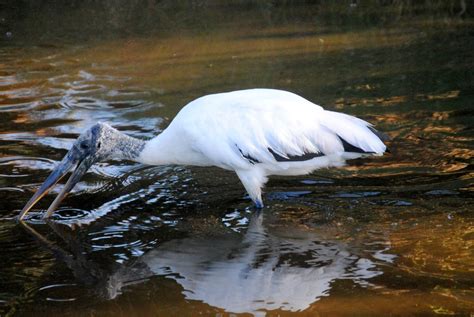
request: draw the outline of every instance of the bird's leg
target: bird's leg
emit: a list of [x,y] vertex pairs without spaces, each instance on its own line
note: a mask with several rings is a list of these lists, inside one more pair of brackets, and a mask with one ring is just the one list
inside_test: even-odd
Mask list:
[[256,208],[258,209],[262,209],[264,206],[263,202],[261,198],[261,197],[253,201],[255,205]]
[[260,209],[264,207],[263,201],[261,196],[262,192],[262,186],[267,182],[267,177],[257,169],[252,169],[250,170],[240,170],[236,171],[238,176],[245,188],[250,197],[254,203],[256,208]]

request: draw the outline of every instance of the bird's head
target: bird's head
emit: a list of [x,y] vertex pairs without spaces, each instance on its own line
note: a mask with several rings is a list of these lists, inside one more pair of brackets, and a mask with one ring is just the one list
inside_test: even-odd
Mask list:
[[132,140],[137,140],[123,134],[105,123],[98,123],[80,135],[66,155],[24,207],[18,217],[21,221],[34,205],[44,196],[48,193],[50,189],[70,171],[75,167],[73,172],[64,187],[48,209],[43,217],[47,218],[51,216],[53,212],[68,193],[94,163],[114,158],[118,159],[129,158],[123,154],[135,148]]

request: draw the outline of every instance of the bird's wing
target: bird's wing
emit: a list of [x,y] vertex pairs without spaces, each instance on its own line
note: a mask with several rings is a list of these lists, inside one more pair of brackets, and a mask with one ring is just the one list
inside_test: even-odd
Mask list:
[[[185,116],[191,120],[184,123],[194,139],[195,148],[213,160],[216,165],[229,164],[235,169],[238,165],[243,168],[249,164],[307,160],[320,156],[341,152],[371,153],[375,154],[385,152],[385,146],[368,123],[360,119],[347,115],[335,112],[327,111],[299,96],[286,92],[264,90],[266,93],[257,93],[240,96],[228,96],[231,94],[210,95],[207,99],[201,100],[197,106],[189,107],[188,112]],[[213,96],[219,96],[219,98],[208,98]]]

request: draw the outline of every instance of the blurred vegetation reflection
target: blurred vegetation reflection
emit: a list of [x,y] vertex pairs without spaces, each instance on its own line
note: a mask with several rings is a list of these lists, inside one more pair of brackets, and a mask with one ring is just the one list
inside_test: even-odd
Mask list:
[[194,0],[190,1],[178,0],[169,1],[149,0],[120,0],[98,1],[90,0],[50,1],[4,0],[0,5],[0,27],[5,37],[21,38],[29,40],[40,39],[50,40],[60,38],[66,41],[84,39],[125,37],[132,35],[148,35],[157,33],[172,35],[178,31],[192,34],[217,33],[244,28],[249,30],[258,28],[309,23],[322,28],[313,30],[318,33],[360,29],[396,25],[401,20],[410,20],[414,17],[423,17],[426,23],[441,19],[465,19],[472,16],[473,5],[464,0],[440,0],[424,1],[402,0],[374,0],[368,1],[352,0],[338,1],[316,0],[289,1],[285,0],[248,0],[206,1]]

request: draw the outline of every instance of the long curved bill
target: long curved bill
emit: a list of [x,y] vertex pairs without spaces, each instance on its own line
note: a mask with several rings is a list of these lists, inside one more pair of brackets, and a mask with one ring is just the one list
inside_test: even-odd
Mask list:
[[[26,204],[19,215],[19,220],[22,220],[35,204],[51,190],[76,164],[77,160],[72,159],[70,155],[67,155],[53,171],[39,189]],[[49,218],[60,203],[65,198],[67,194],[81,178],[92,164],[87,160],[81,160],[64,187],[43,216],[43,218]]]

